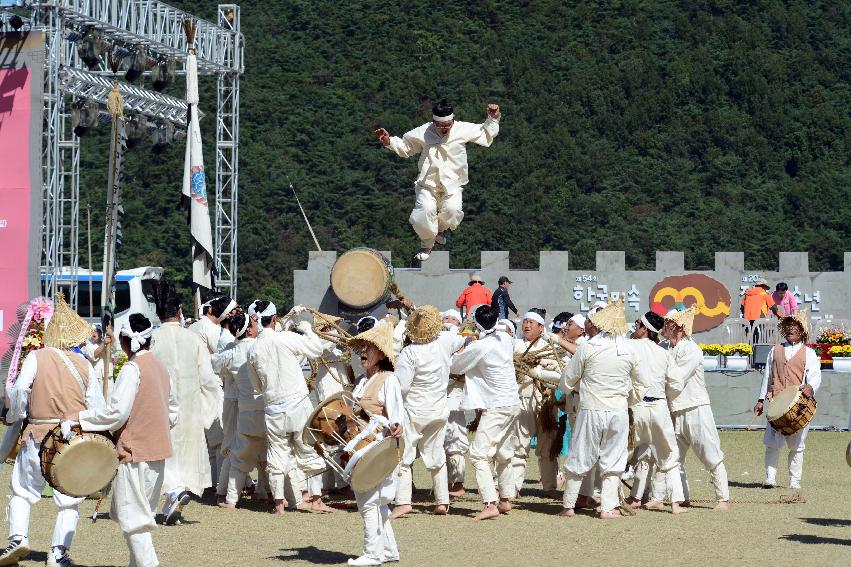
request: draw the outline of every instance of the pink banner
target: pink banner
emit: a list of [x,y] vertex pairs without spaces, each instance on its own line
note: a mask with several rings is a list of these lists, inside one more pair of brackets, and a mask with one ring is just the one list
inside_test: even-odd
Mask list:
[[29,154],[30,138],[31,102],[30,95],[32,70],[27,68],[0,69],[0,172],[0,251],[0,332],[0,357],[8,347],[5,330],[16,321],[16,307],[28,299],[28,249],[30,225],[30,158]]

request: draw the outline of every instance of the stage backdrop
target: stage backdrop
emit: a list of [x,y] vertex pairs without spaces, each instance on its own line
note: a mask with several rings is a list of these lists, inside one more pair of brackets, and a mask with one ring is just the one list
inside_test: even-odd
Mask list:
[[14,321],[17,306],[40,293],[39,270],[41,251],[42,180],[41,171],[42,109],[44,42],[42,33],[14,33],[0,33],[0,357],[7,348],[6,330]]

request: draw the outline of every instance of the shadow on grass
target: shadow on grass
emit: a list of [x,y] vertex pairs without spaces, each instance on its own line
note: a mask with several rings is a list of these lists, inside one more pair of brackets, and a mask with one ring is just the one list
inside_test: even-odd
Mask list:
[[314,564],[328,565],[335,564],[345,564],[349,558],[354,556],[334,551],[318,549],[314,546],[306,546],[308,547],[281,549],[284,554],[272,557],[272,559],[277,559],[283,561],[307,561]]
[[762,488],[762,483],[758,482],[749,482],[729,481],[728,483],[730,488]]
[[795,541],[799,543],[810,544],[828,544],[844,546],[851,546],[851,539],[844,539],[812,535],[796,534],[789,534],[791,535],[782,536],[778,539],[784,539],[790,541]]
[[851,527],[851,520],[847,519],[829,518],[801,518],[802,521],[806,523],[820,526],[831,527]]

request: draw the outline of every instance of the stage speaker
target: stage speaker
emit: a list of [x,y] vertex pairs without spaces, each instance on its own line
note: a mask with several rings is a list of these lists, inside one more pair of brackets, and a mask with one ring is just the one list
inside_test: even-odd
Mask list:
[[765,367],[767,360],[768,355],[774,347],[774,345],[760,344],[755,344],[754,349],[753,362],[754,368],[761,369]]

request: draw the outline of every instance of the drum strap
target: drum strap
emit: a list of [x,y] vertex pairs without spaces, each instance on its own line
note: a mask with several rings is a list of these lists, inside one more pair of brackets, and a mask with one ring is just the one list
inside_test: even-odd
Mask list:
[[63,362],[76,380],[79,386],[84,399],[86,395],[86,387],[82,378],[76,368],[64,352],[54,348],[52,349],[59,355]]

